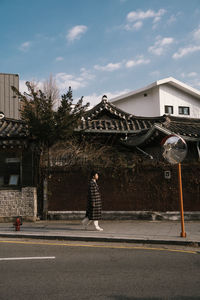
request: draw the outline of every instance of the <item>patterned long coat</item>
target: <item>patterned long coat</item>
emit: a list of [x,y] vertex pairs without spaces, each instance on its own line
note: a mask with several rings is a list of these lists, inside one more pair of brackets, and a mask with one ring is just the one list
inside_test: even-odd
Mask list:
[[88,189],[88,198],[86,214],[89,220],[97,220],[101,219],[101,215],[102,207],[101,197],[97,183],[92,179],[91,178]]

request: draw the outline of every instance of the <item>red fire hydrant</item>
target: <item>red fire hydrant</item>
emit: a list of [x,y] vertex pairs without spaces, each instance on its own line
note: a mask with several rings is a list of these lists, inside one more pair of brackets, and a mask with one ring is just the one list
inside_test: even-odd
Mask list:
[[22,224],[21,219],[20,221],[20,217],[17,217],[13,225],[15,226],[15,231],[20,231],[20,227]]

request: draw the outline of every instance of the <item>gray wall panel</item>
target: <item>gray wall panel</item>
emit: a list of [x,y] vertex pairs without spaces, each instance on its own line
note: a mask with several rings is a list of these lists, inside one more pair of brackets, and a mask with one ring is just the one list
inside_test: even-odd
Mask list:
[[18,90],[19,88],[19,76],[16,74],[10,74],[0,73],[0,111],[4,112],[5,116],[6,117],[15,119],[19,119],[19,100],[13,92],[11,88],[11,86],[15,86]]

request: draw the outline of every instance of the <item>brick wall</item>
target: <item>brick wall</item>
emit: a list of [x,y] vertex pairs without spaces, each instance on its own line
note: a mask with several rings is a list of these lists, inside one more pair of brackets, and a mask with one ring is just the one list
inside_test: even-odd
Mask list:
[[11,218],[15,216],[22,216],[24,220],[28,220],[35,221],[37,216],[37,192],[35,187],[25,187],[20,190],[1,190],[0,193],[0,219],[2,220]]
[[[114,173],[111,169],[100,170],[99,184],[103,202],[103,210],[110,211],[159,211],[163,212],[170,211],[179,211],[179,195],[177,167],[168,165],[157,165],[153,166],[149,165],[142,165],[134,169],[124,169]],[[51,173],[51,177],[49,181],[48,211],[85,211],[87,200],[87,191],[89,170],[74,170],[68,171],[56,171]],[[184,207],[185,211],[200,211],[200,164],[182,165],[183,196],[184,200]],[[163,172],[170,170],[172,178],[166,179]]]

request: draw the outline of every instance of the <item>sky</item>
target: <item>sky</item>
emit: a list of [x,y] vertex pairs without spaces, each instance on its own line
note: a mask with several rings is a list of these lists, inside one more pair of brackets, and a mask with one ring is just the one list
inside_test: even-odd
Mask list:
[[20,91],[24,91],[26,81],[35,81],[39,85],[52,75],[55,80],[61,94],[66,92],[71,85],[74,100],[79,99],[84,96],[84,102],[90,102],[91,106],[100,102],[103,95],[107,94],[108,100],[120,95],[143,87],[156,81],[170,76],[200,90],[200,0],[66,0],[6,0],[0,0],[0,73],[12,73],[19,74],[20,80]]

